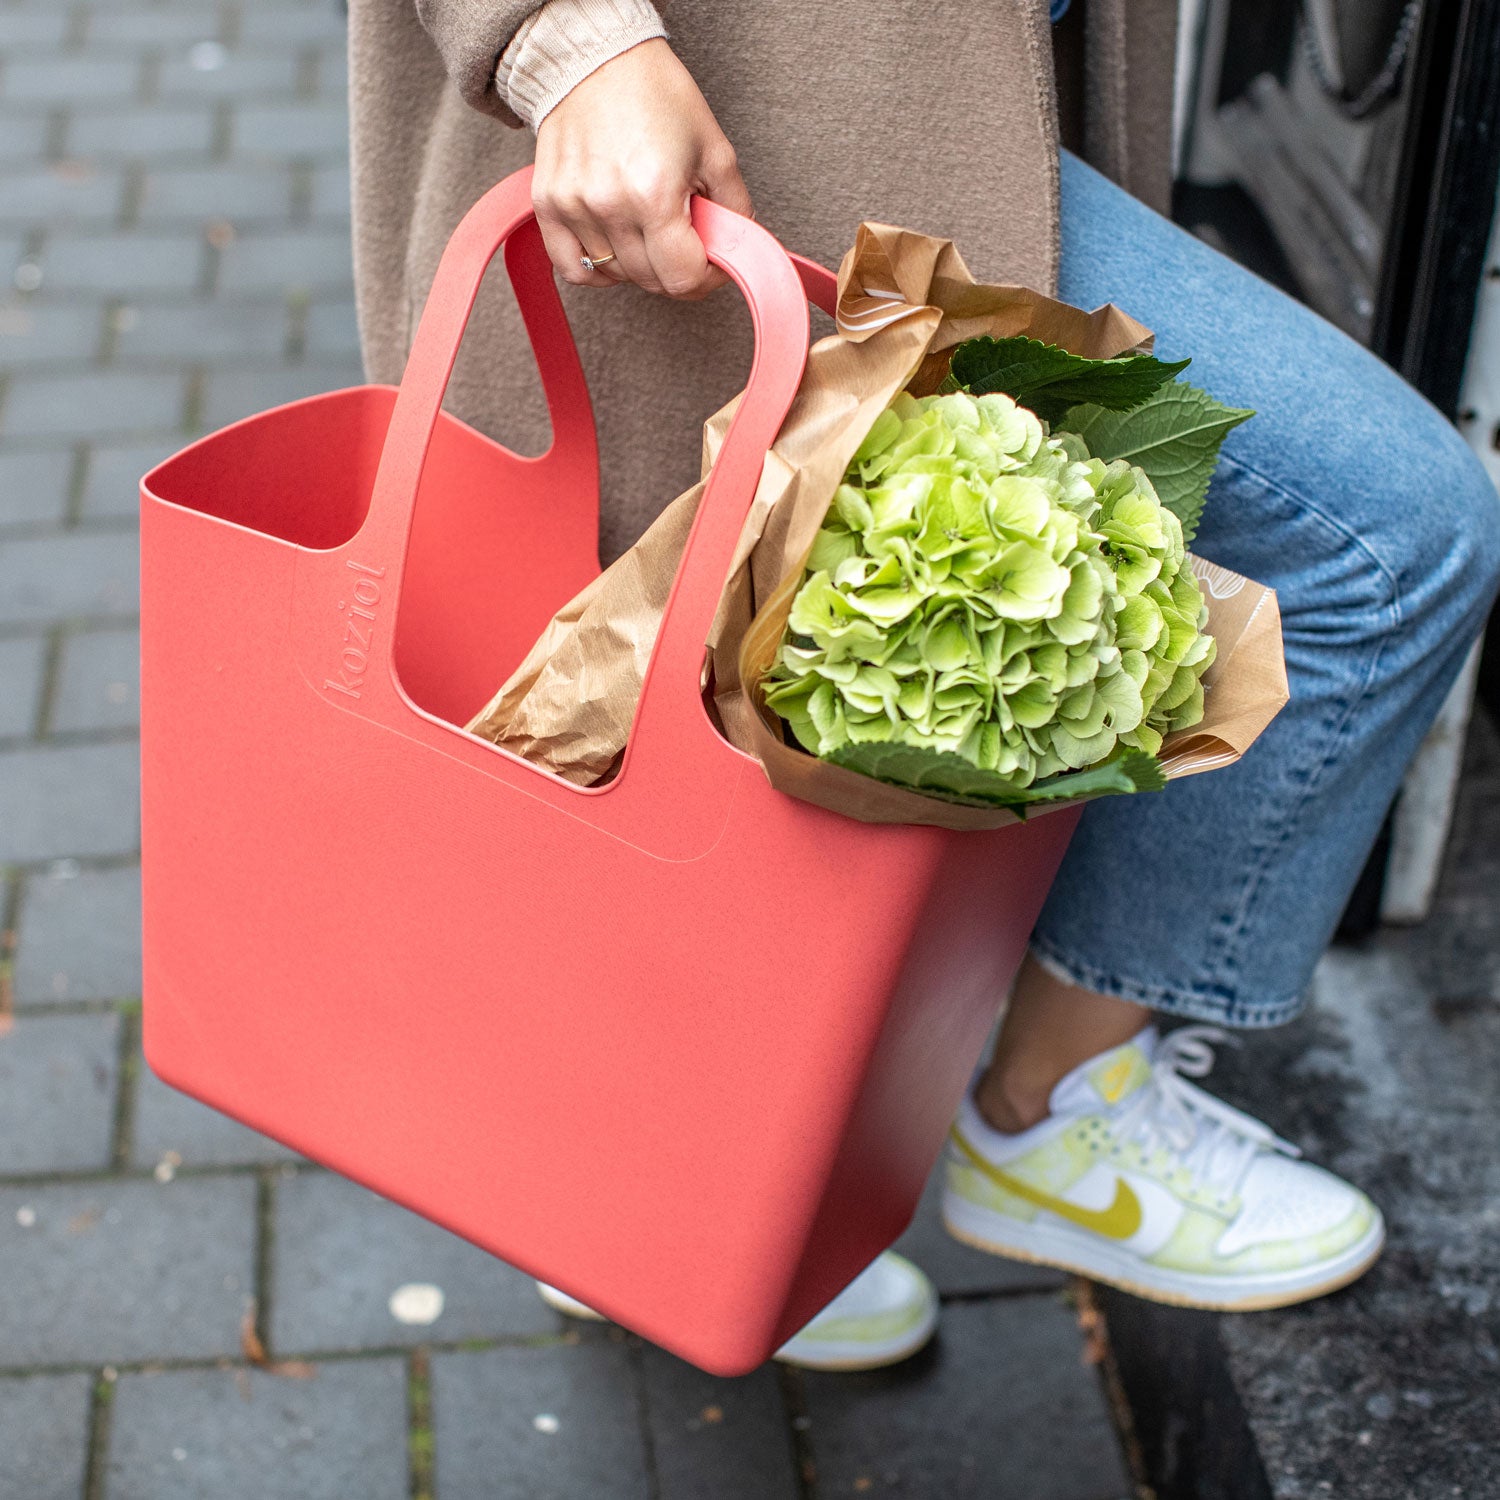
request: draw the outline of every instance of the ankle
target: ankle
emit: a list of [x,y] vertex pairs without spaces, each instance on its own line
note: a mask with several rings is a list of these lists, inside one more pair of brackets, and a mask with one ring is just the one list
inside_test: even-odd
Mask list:
[[994,1129],[1005,1134],[1018,1134],[1037,1124],[1049,1114],[1050,1086],[1027,1082],[992,1067],[976,1089],[975,1102],[983,1119]]

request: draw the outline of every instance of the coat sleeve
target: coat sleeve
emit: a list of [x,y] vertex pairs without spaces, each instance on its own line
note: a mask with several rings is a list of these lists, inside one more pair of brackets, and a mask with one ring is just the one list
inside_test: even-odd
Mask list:
[[467,103],[514,126],[521,124],[497,88],[494,75],[502,53],[529,16],[541,6],[543,0],[416,0],[417,14],[441,56],[445,70]]
[[1173,89],[1177,20],[1176,0],[1089,0],[1086,13],[1084,154],[1089,163],[1160,213],[1170,213]]
[[513,112],[534,130],[551,110],[577,83],[608,61],[643,41],[667,36],[667,29],[651,0],[550,0],[525,21],[502,56],[496,71],[497,85]]
[[650,0],[477,0],[416,0],[418,15],[441,55],[446,71],[467,104],[512,126],[536,125],[569,89],[608,60],[649,37],[667,35],[661,19]]

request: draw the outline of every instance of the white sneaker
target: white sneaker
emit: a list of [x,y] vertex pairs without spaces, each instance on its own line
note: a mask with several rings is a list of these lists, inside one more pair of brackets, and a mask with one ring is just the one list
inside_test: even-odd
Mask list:
[[[915,1354],[930,1341],[938,1320],[938,1298],[932,1283],[915,1265],[891,1251],[881,1255],[797,1334],[774,1355],[778,1361],[811,1369],[836,1370],[866,1370],[897,1364]],[[583,1303],[547,1283],[536,1282],[541,1298],[556,1310],[571,1317],[604,1322],[602,1316]]]
[[1378,1258],[1384,1239],[1383,1217],[1363,1193],[1326,1171],[1295,1159],[1300,1153],[1261,1124],[1185,1080],[1207,1074],[1214,1059],[1208,1043],[1225,1039],[1215,1027],[1190,1026],[1159,1037],[1154,1028],[1074,1069],[1052,1091],[1049,1117],[1021,1134],[1007,1135],[989,1126],[970,1097],[963,1102],[947,1148],[943,1217],[950,1234],[995,1254],[1058,1266],[1157,1301],[1211,1308],[1245,1310],[1281,1306],[1325,1294],[1357,1278]]

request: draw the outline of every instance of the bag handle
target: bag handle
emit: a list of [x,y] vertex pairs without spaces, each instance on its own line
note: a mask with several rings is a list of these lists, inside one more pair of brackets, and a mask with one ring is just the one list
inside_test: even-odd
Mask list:
[[[801,382],[809,347],[808,301],[799,264],[772,235],[752,221],[705,199],[692,199],[692,221],[712,262],[724,269],[740,289],[751,315],[755,346],[751,370],[737,410],[707,482],[668,601],[643,686],[620,777],[650,795],[650,786],[679,778],[685,754],[710,742],[721,750],[724,743],[704,710],[702,673],[706,643],[766,458]],[[807,261],[808,272],[829,273]]]
[[[763,463],[800,384],[810,339],[806,284],[831,308],[832,275],[809,262],[795,262],[768,231],[747,218],[702,198],[693,198],[690,216],[708,255],[739,287],[751,314],[756,346],[747,385],[710,478],[675,577],[637,712],[625,764],[637,766],[620,784],[671,777],[685,739],[718,738],[703,708],[700,679],[704,647]],[[554,445],[539,458],[514,461],[555,465],[558,484],[583,481],[584,494],[597,494],[597,442],[582,368],[531,208],[529,166],[490,189],[465,215],[443,253],[394,404],[365,522],[352,544],[363,556],[381,558],[388,575],[387,596],[399,595],[400,574],[425,459],[463,332],[488,265],[502,245],[537,361],[553,422]],[[385,633],[384,668],[391,671],[389,632]]]
[[837,289],[837,275],[820,264],[794,252],[786,252],[801,279],[806,300],[831,318],[836,318]]
[[531,205],[529,167],[507,177],[481,197],[463,217],[444,249],[411,347],[386,434],[360,544],[385,559],[394,576],[399,576],[427,452],[468,320],[490,262],[502,245],[519,309],[531,343],[552,426],[552,445],[536,459],[510,454],[516,464],[546,465],[561,494],[588,496],[597,529],[597,438],[586,381]]

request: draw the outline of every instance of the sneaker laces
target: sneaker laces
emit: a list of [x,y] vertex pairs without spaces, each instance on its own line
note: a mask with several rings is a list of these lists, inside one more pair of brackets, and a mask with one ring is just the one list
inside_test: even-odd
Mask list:
[[1297,1147],[1279,1137],[1258,1120],[1226,1104],[1187,1081],[1205,1076],[1215,1064],[1212,1044],[1238,1045],[1237,1039],[1214,1026],[1194,1025],[1168,1032],[1157,1044],[1149,1078],[1116,1115],[1116,1127],[1121,1139],[1138,1140],[1148,1153],[1161,1146],[1175,1151],[1196,1180],[1230,1197],[1236,1194],[1254,1158],[1266,1149],[1292,1157],[1301,1155]]

